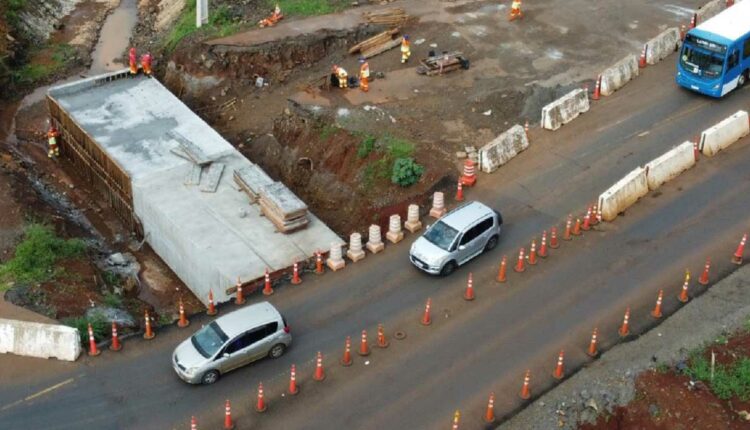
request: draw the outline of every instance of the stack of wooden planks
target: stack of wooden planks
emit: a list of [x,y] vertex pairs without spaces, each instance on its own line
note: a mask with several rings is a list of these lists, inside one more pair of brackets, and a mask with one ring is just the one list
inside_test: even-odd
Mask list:
[[391,27],[401,27],[406,23],[409,17],[403,8],[389,8],[391,9],[386,9],[363,13],[364,19],[369,23],[383,25]]
[[274,224],[278,231],[285,233],[289,233],[306,227],[309,222],[307,215],[308,207],[296,195],[283,184],[279,182],[261,187],[259,192],[260,196],[259,203],[262,213]]
[[250,203],[255,203],[259,198],[260,187],[273,184],[273,180],[261,169],[256,165],[253,164],[249,167],[234,170],[233,178],[242,191],[246,193],[250,199]]
[[444,74],[461,68],[465,69],[469,69],[469,60],[465,58],[461,52],[455,51],[436,55],[426,59],[420,60],[420,64],[417,68],[417,73],[429,76]]
[[355,54],[359,52],[364,52],[372,49],[389,42],[393,41],[393,36],[399,34],[399,29],[395,28],[395,29],[388,30],[359,43],[353,46],[348,50],[349,54]]

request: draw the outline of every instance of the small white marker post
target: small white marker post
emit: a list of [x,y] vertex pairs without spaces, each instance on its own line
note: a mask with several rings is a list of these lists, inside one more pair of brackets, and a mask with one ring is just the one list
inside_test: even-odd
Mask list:
[[711,381],[715,380],[714,379],[715,361],[715,353],[713,350],[711,353]]
[[208,0],[196,0],[196,27],[199,28],[204,24],[208,23]]

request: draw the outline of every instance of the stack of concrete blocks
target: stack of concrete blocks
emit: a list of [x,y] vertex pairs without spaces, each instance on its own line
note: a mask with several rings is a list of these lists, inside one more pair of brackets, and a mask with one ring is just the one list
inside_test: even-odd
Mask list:
[[414,233],[422,228],[422,224],[420,220],[419,213],[419,206],[415,204],[410,204],[408,207],[407,220],[403,226],[412,233]]
[[43,358],[55,358],[66,361],[75,361],[81,353],[80,335],[77,329],[66,326],[22,321],[7,319],[0,319],[0,353],[9,353],[24,356]]
[[587,91],[583,89],[576,89],[557,100],[547,105],[542,109],[541,124],[543,128],[554,131],[558,129],[563,125],[568,123],[579,116],[580,114],[588,111],[590,106]]
[[350,234],[350,244],[346,254],[348,258],[355,262],[365,258],[365,252],[363,251],[362,240],[361,234],[357,232]]
[[382,241],[381,230],[380,226],[374,224],[369,227],[368,240],[366,246],[368,250],[374,254],[378,253],[384,249],[384,244]]
[[686,141],[645,165],[648,187],[651,191],[655,190],[664,183],[676,177],[684,171],[695,165],[696,161],[695,159],[694,146],[692,142]]
[[638,167],[608,189],[600,195],[598,202],[598,206],[601,210],[603,221],[613,221],[618,215],[633,204],[639,199],[647,194],[649,190],[648,186],[646,170],[642,167]]
[[647,63],[653,65],[675,52],[681,43],[679,30],[677,27],[673,27],[666,30],[654,38],[647,42],[648,49],[647,47],[646,59]]
[[401,227],[401,218],[399,214],[395,214],[390,216],[389,223],[389,229],[386,235],[386,239],[395,244],[399,242],[404,239],[404,234]]
[[750,125],[748,119],[748,113],[741,110],[717,124],[702,132],[701,136],[699,149],[705,155],[710,157],[714,155],[750,133]]
[[329,268],[334,271],[337,271],[344,268],[346,263],[343,258],[342,251],[342,247],[341,243],[333,242],[331,244],[329,256],[326,263]]
[[498,136],[479,150],[479,160],[481,170],[486,173],[491,173],[509,161],[521,152],[528,148],[529,142],[523,126],[517,124],[512,127]]
[[432,217],[437,218],[441,218],[447,211],[445,207],[444,198],[444,194],[441,192],[435,192],[433,196],[433,204],[429,214]]
[[634,54],[630,54],[602,72],[601,79],[601,84],[600,91],[602,95],[609,96],[639,75],[638,60]]

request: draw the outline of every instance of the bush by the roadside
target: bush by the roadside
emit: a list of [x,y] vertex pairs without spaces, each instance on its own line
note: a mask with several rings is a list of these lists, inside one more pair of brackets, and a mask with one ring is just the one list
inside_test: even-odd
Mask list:
[[750,358],[744,357],[740,358],[730,365],[725,365],[717,364],[714,370],[713,379],[711,373],[711,363],[701,354],[694,354],[691,358],[686,372],[691,378],[702,381],[708,385],[717,397],[724,400],[728,400],[736,396],[744,401],[750,400]]
[[102,316],[98,314],[90,318],[85,317],[69,318],[62,321],[63,324],[78,329],[82,345],[86,345],[88,341],[88,324],[91,323],[94,337],[97,342],[106,338],[110,330],[110,323]]
[[424,171],[424,167],[415,162],[413,158],[409,157],[407,158],[400,158],[396,159],[393,165],[391,180],[393,183],[405,187],[410,186],[418,182]]

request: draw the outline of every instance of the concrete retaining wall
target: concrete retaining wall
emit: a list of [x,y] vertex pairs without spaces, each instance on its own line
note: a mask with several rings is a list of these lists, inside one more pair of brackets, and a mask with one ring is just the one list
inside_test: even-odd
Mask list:
[[625,84],[639,75],[638,61],[635,55],[631,54],[616,63],[612,66],[602,72],[602,76],[600,92],[603,96],[608,96],[624,86]]
[[543,107],[541,121],[542,127],[549,130],[557,130],[563,125],[571,121],[583,113],[589,110],[589,101],[587,92],[582,89],[577,89],[567,94],[561,98]]
[[664,183],[676,177],[682,172],[695,165],[695,156],[692,142],[686,141],[645,165],[647,173],[647,181],[649,190],[654,190]]
[[517,124],[501,134],[479,150],[479,160],[481,170],[486,173],[492,173],[519,153],[528,148],[529,142],[523,126]]
[[647,42],[648,48],[646,57],[647,63],[652,65],[657,63],[671,54],[675,52],[680,42],[680,35],[678,27],[673,27],[666,30],[654,38]]
[[716,15],[725,9],[726,0],[712,0],[707,3],[699,8],[696,12],[697,18],[697,25],[702,23]]
[[81,352],[80,336],[78,330],[67,326],[29,322],[6,319],[0,319],[0,353],[12,353],[17,355],[44,358],[52,357],[67,361],[75,361]]
[[699,148],[704,155],[708,156],[712,156],[733,143],[750,133],[750,126],[748,122],[748,113],[745,111],[739,111],[726,119],[706,130],[702,132]]
[[602,219],[606,221],[611,221],[615,219],[620,212],[622,212],[648,193],[648,187],[646,171],[644,168],[638,167],[608,189],[600,195],[598,205],[602,212]]

